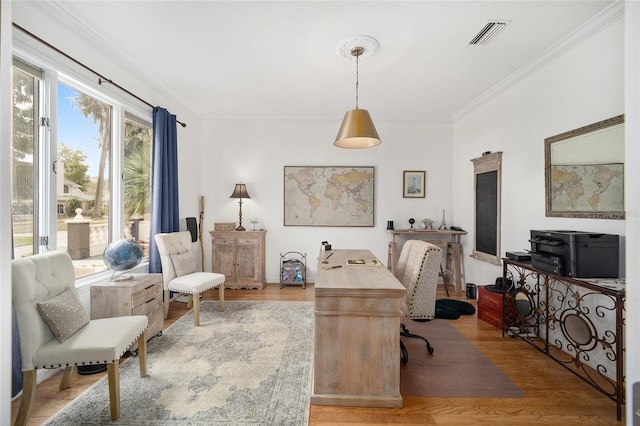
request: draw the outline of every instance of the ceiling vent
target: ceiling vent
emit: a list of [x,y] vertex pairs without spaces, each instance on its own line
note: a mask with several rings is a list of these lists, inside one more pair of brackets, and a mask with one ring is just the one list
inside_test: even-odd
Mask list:
[[478,33],[469,43],[471,45],[486,44],[500,31],[506,26],[509,21],[489,21]]

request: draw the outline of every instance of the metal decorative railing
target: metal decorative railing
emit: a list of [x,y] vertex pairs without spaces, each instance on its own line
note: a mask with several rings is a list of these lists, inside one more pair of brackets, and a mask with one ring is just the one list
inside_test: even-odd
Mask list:
[[503,259],[503,278],[506,284],[503,301],[503,332],[522,339],[590,384],[595,388],[615,401],[617,406],[617,419],[621,420],[621,407],[624,402],[624,321],[625,279],[577,279],[557,275],[538,270],[527,263]]

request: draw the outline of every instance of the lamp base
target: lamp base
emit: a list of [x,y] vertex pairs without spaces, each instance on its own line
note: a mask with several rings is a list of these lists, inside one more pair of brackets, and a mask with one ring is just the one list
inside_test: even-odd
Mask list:
[[241,225],[237,227],[236,230],[237,231],[246,231],[246,229]]

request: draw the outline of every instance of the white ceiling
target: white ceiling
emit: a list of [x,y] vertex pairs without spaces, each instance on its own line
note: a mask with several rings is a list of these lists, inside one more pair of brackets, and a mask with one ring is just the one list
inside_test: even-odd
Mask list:
[[[258,117],[340,117],[355,105],[355,64],[338,56],[336,47],[345,37],[362,34],[376,38],[381,45],[377,54],[360,62],[360,108],[368,109],[374,119],[448,119],[492,87],[522,68],[609,5],[612,1],[299,1],[57,1],[52,3],[74,18],[87,31],[96,35],[124,58],[134,58],[126,68],[140,71],[203,117],[253,116]],[[472,46],[467,43],[490,20],[509,20],[510,24],[487,45]]]

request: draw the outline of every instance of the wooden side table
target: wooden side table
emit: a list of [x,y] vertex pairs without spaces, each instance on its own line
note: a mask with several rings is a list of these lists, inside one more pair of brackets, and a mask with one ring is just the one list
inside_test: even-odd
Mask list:
[[225,274],[225,288],[236,289],[262,289],[265,281],[265,239],[266,231],[209,231],[212,238],[212,268],[213,272]]
[[[90,290],[91,310],[91,319],[107,318],[112,317],[138,315],[147,315],[149,323],[146,333],[148,339],[154,336],[162,334],[164,322],[163,305],[163,291],[162,274],[135,274],[133,279],[128,281],[113,281],[105,280],[92,285]],[[133,344],[131,351],[137,350],[137,344]]]

